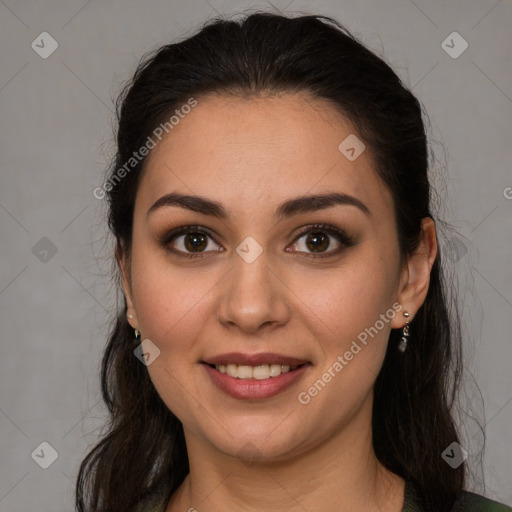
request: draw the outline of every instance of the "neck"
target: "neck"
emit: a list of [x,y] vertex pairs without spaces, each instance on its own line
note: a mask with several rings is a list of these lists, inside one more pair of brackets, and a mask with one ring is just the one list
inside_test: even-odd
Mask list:
[[243,512],[250,511],[267,512],[281,510],[300,512],[307,510],[335,510],[339,512],[358,510],[386,512],[401,512],[403,505],[405,481],[383,467],[377,459],[372,447],[371,421],[363,414],[339,432],[307,452],[303,452],[293,458],[248,462],[221,453],[204,440],[189,434],[187,438],[190,471],[182,485],[174,495],[167,508],[167,512],[180,511],[192,511],[224,512],[227,508]]

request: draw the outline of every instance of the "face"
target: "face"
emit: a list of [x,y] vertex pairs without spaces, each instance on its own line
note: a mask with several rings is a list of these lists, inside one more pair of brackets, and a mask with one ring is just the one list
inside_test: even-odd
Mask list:
[[[372,388],[383,361],[390,329],[405,325],[398,300],[402,276],[392,196],[376,174],[368,146],[355,160],[351,151],[343,153],[338,146],[356,131],[329,103],[299,93],[272,97],[244,99],[215,95],[198,98],[198,105],[180,121],[149,155],[136,198],[131,256],[121,262],[132,325],[161,352],[147,368],[160,397],[183,423],[187,439],[222,454],[255,456],[277,460],[308,450],[328,438],[354,431],[365,433],[370,427]],[[312,200],[310,196],[338,194],[338,201]],[[179,199],[178,195],[199,196],[203,201]]]

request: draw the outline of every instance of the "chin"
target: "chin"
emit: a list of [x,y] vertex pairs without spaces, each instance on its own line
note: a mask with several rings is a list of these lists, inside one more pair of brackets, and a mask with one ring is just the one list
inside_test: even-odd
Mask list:
[[243,418],[230,429],[225,430],[218,424],[214,430],[211,426],[203,431],[203,434],[213,448],[225,454],[252,464],[257,462],[285,460],[307,449],[306,444],[310,444],[314,432],[308,433],[296,425],[291,425],[289,421],[282,421],[287,415],[279,415],[279,418],[273,416],[271,422],[268,418],[257,423]]

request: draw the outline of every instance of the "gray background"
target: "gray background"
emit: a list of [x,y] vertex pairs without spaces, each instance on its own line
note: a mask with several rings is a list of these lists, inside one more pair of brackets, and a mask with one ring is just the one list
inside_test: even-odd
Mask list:
[[[0,296],[2,355],[0,362],[0,512],[72,511],[75,478],[79,463],[100,433],[106,412],[99,395],[99,364],[110,316],[115,309],[115,289],[109,278],[109,247],[102,218],[105,204],[93,197],[92,190],[101,184],[105,166],[112,153],[113,99],[145,51],[192,33],[208,17],[256,8],[271,9],[269,3],[219,0],[166,1],[2,0],[0,4]],[[511,143],[512,123],[511,40],[512,5],[510,0],[462,1],[320,1],[274,1],[275,7],[289,13],[309,12],[334,16],[389,62],[425,106],[431,121],[430,134],[438,160],[431,173],[445,206],[442,217],[454,225],[458,233],[439,233],[459,276],[467,363],[481,390],[485,404],[485,416],[478,404],[478,388],[470,382],[467,406],[485,425],[487,440],[483,463],[486,486],[473,489],[512,505],[512,444],[510,440],[512,413],[511,359],[512,299],[511,247],[512,205]],[[466,420],[468,463],[477,470],[482,434]],[[56,51],[44,60],[30,45],[45,30],[59,43]],[[453,58],[441,47],[444,40],[456,30],[470,45],[458,58]],[[34,461],[49,458],[50,450],[38,446],[46,440],[58,453],[58,458],[45,470]]]

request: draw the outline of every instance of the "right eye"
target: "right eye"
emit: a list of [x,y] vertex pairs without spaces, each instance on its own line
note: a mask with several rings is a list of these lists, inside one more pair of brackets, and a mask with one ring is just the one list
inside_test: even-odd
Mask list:
[[190,258],[203,257],[204,252],[220,252],[221,249],[206,250],[211,246],[208,240],[212,240],[214,244],[218,246],[206,229],[200,226],[185,226],[171,231],[164,236],[161,242],[164,247],[177,256]]

